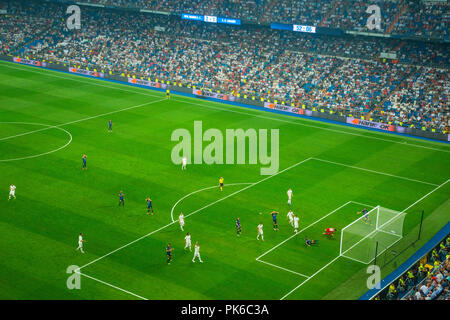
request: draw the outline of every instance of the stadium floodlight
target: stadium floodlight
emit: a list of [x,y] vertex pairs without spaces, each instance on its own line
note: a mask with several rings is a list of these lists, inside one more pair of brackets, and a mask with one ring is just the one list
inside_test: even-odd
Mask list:
[[381,254],[401,239],[403,235],[403,223],[407,212],[401,212],[377,206],[367,213],[345,227],[341,231],[340,254],[341,256],[366,264],[368,264],[375,259],[375,256]]

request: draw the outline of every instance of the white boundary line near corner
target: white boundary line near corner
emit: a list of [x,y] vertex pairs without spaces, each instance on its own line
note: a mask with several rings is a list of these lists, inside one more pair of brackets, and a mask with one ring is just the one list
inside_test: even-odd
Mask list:
[[[342,256],[340,255],[339,255],[333,259],[320,269],[304,281],[290,291],[279,300],[283,300],[299,288],[304,284],[314,277],[323,270],[333,263],[339,258]],[[410,205],[401,212],[402,213],[409,209],[422,200],[427,197],[434,192],[439,189],[450,181],[450,179],[447,179],[446,181],[435,188]]]
[[[247,186],[232,193],[209,204],[186,215],[185,218],[186,218],[207,208],[213,205],[229,198],[243,191],[248,189],[269,179],[291,169],[301,164],[311,160],[311,158],[307,158],[294,164],[274,174],[260,180]],[[153,234],[170,226],[177,221],[173,221],[168,224],[157,229],[134,240],[108,253],[103,255],[80,267],[79,270],[99,261],[114,253],[135,243]]]
[[[46,152],[34,155],[24,157],[16,158],[4,159],[0,159],[0,162],[6,162],[22,160],[27,159],[34,158],[42,156],[56,152],[65,148],[72,142],[73,138],[70,132],[62,128],[56,127],[53,126],[40,123],[20,122],[0,122],[0,126],[2,124],[17,124],[34,125],[38,125],[46,127],[37,131],[41,131],[46,130],[53,128],[57,129],[64,132],[65,133],[69,136],[69,140],[67,143],[60,147],[56,149]],[[5,138],[0,138],[0,141],[5,140]]]
[[309,278],[309,276],[297,272],[280,266],[270,263],[269,263],[265,261],[256,259],[256,261],[266,264],[273,267],[278,268],[285,271],[307,278]]
[[352,257],[350,257],[344,254],[341,254],[340,256],[354,261],[362,264],[367,265],[368,263]]
[[296,290],[311,279],[313,278],[319,273],[326,268],[331,264],[335,262],[335,261],[342,256],[339,255],[333,259],[328,263],[324,266],[318,270],[308,278],[301,283],[296,287],[279,299],[282,300],[283,300],[293,292]]
[[[302,123],[303,122],[315,122],[317,120],[302,118],[296,118],[301,122],[261,115],[254,113],[250,113],[237,110],[231,110],[227,108],[214,107],[210,105],[200,104],[201,103],[188,102],[182,99],[174,98],[174,100],[181,100],[186,103],[202,107],[252,116],[273,121],[277,121],[308,127],[344,134],[352,135],[372,139],[409,146],[443,152],[450,153],[450,149],[445,149],[429,147],[423,145],[388,139],[342,130]],[[54,77],[88,84],[85,80],[91,81],[91,84],[98,86],[139,94],[155,97],[159,97],[159,96],[136,90],[130,90],[117,86],[105,85],[98,83],[102,79],[84,78],[76,79],[77,75],[73,75],[73,77],[65,77],[52,73],[57,71],[43,68],[43,72],[38,72],[41,70],[34,70],[29,67],[31,66],[0,60],[3,66],[8,68],[40,74],[44,76]],[[423,140],[420,142],[437,145],[442,145],[442,143],[427,140]],[[372,131],[369,133],[384,136],[388,134]],[[354,131],[365,130],[359,128],[349,127],[345,127]],[[417,138],[411,137],[403,136],[400,138],[411,140]],[[134,89],[148,90],[149,89],[133,86]],[[330,123],[333,126],[338,127],[342,127],[342,125]],[[192,100],[198,99],[191,97],[183,97]],[[124,86],[128,84],[117,83],[120,86]],[[213,101],[213,103],[220,105],[220,102]],[[21,68],[11,65],[19,65],[23,67]],[[243,108],[241,107],[233,106],[236,108]]]
[[355,201],[350,201],[353,203],[364,206],[365,207],[375,208],[376,206],[377,205],[372,205],[359,202]]
[[435,186],[439,186],[436,184],[406,177],[396,175],[378,171],[373,170],[355,166],[349,165],[342,163],[337,162],[318,158],[312,157],[312,160],[314,160],[329,163],[346,167],[350,168],[364,171],[382,175],[393,177],[401,179],[419,183]]
[[[180,202],[194,194],[210,189],[217,188],[219,187],[216,185],[214,186],[212,186],[200,189],[192,192],[184,196],[177,201],[173,206],[171,210],[171,216],[172,222],[175,222],[175,220],[173,216],[173,213],[175,208]],[[232,184],[227,184],[226,186],[245,185],[249,185],[253,183],[234,183]]]
[[144,300],[150,300],[146,298],[136,294],[132,292],[121,288],[117,286],[113,285],[109,283],[93,277],[84,273],[79,272],[79,269],[78,269],[74,272],[80,275],[95,281],[123,292],[141,299]]

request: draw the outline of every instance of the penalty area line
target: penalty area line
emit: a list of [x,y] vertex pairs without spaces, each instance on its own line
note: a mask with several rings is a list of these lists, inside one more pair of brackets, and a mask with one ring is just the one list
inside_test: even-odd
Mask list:
[[[294,288],[282,297],[280,300],[283,300],[314,277],[323,270],[333,263],[339,258],[342,257],[347,258],[347,257],[340,254],[339,255],[329,262],[324,266],[317,271],[307,279]],[[419,202],[427,197],[434,192],[442,187],[450,181],[450,179],[447,179],[446,181],[439,185],[431,191],[426,194],[417,200],[402,211],[401,213],[403,213],[415,205]]]
[[136,294],[132,292],[121,288],[117,286],[111,284],[102,280],[98,279],[84,273],[78,272],[80,271],[75,271],[75,273],[100,283],[113,288],[115,289],[144,300],[150,300],[146,298]]
[[256,261],[266,264],[273,267],[278,268],[285,271],[307,278],[309,278],[309,276],[303,274],[286,268],[270,263],[262,260],[256,259]]

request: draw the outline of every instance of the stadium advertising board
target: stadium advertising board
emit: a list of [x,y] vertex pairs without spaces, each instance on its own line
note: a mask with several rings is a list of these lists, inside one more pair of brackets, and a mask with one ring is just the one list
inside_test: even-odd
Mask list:
[[388,125],[390,124],[376,122],[365,120],[349,117],[347,117],[347,123],[355,125],[360,126],[377,129],[394,132],[396,131],[396,126],[394,125]]
[[146,86],[156,88],[166,89],[167,86],[168,85],[163,83],[146,80],[133,78],[127,78],[129,83]]
[[14,57],[13,60],[14,62],[24,64],[36,66],[43,67],[47,67],[47,64],[48,63],[39,61],[26,59],[18,57]]
[[81,69],[73,68],[75,67],[70,67],[69,66],[68,71],[72,73],[76,73],[80,74],[87,75],[91,76],[104,78],[104,73],[95,71]]
[[269,102],[265,102],[264,104],[264,108],[265,108],[282,111],[292,113],[304,115],[305,114],[304,112],[305,110],[300,108],[289,106],[271,103]]
[[235,96],[227,94],[217,93],[211,92],[206,90],[202,91],[198,89],[193,89],[192,92],[195,95],[199,96],[212,98],[219,99],[226,101],[236,101]]

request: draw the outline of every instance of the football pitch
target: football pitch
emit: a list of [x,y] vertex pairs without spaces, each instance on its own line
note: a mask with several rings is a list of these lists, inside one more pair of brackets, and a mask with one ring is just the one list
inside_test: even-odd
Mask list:
[[[416,235],[422,210],[424,219],[420,244],[431,238],[450,218],[450,149],[448,144],[370,131],[176,95],[166,99],[164,93],[120,84],[4,62],[0,62],[0,274],[0,299],[356,299],[366,291],[367,265],[340,255],[340,231],[330,240],[321,233],[328,227],[342,229],[360,217],[357,212],[379,206],[406,213],[402,239],[391,248],[398,252],[406,248],[396,265],[407,259],[419,246],[407,248]],[[271,176],[260,175],[260,164],[188,165],[185,171],[171,161],[171,152],[176,143],[170,139],[173,131],[181,127],[193,132],[194,121],[202,121],[203,129],[279,129],[279,171]],[[184,250],[184,235],[191,232],[193,244],[199,241],[203,263],[192,263],[193,251]],[[68,266],[80,267],[81,289],[69,290],[66,285]],[[300,217],[299,233],[295,234],[286,217],[289,207]],[[167,266],[165,248],[170,241],[174,249],[172,263]],[[264,223],[264,242],[256,240],[257,224]],[[278,210],[279,231],[273,231],[271,213]],[[80,231],[85,239],[84,254],[76,250]],[[7,201],[10,184],[17,186],[15,200]],[[146,197],[151,197],[155,214],[147,215]],[[242,222],[242,235],[237,237],[235,223],[237,216]],[[185,226],[182,232],[177,219],[181,210],[185,216]],[[286,192],[291,187],[294,194],[291,208],[287,203]],[[317,246],[306,247],[305,237],[320,241]],[[119,190],[125,193],[125,206],[118,207]],[[382,278],[396,267],[389,263],[382,271]],[[226,181],[221,193],[217,182],[222,175]],[[82,170],[82,154],[87,154],[87,170]],[[108,132],[107,120],[113,121],[113,132]]]

